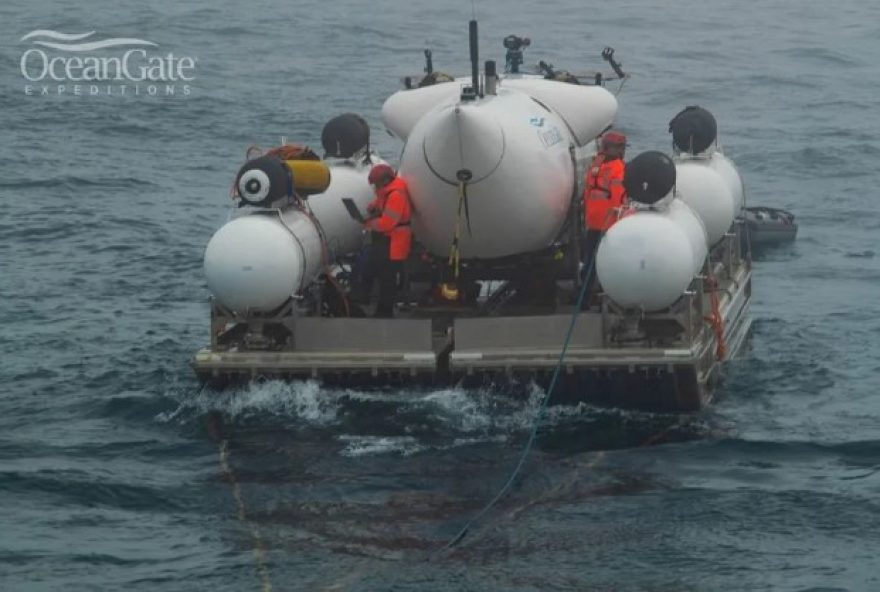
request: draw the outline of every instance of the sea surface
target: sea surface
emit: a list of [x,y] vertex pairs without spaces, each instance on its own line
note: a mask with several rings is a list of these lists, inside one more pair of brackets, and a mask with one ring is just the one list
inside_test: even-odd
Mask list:
[[[0,7],[0,591],[495,590],[722,591],[880,591],[880,200],[880,2],[843,0],[545,2],[298,1],[77,2],[12,0]],[[274,146],[282,137],[318,146],[323,123],[340,112],[359,111],[372,124],[376,149],[395,161],[401,146],[383,132],[378,116],[382,100],[423,67],[422,49],[431,47],[437,69],[467,74],[467,20],[478,16],[482,56],[503,60],[502,37],[514,33],[532,38],[527,64],[542,59],[575,72],[601,68],[600,51],[610,45],[632,77],[622,91],[618,125],[630,136],[630,153],[671,147],[667,123],[685,105],[699,104],[717,115],[723,147],[742,169],[750,202],[792,209],[800,222],[798,242],[762,253],[755,262],[752,348],[743,359],[732,362],[714,404],[698,416],[660,416],[581,406],[550,409],[523,473],[512,491],[452,548],[446,544],[506,482],[526,439],[542,395],[535,387],[373,392],[326,389],[315,383],[264,382],[224,394],[200,390],[187,361],[208,339],[208,293],[202,271],[203,248],[229,214],[228,187],[249,145]],[[19,59],[34,43],[20,38],[38,29],[154,42],[152,51],[196,58],[189,93],[76,96],[73,90],[27,95]]]

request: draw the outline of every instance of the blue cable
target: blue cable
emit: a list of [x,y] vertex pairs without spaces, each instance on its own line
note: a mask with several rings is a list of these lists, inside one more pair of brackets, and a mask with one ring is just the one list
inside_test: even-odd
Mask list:
[[574,328],[582,306],[593,271],[595,259],[594,253],[583,279],[583,283],[573,312],[570,321],[563,346],[560,352],[555,370],[546,394],[537,411],[529,437],[517,464],[514,470],[504,485],[491,501],[472,518],[467,523],[455,537],[445,546],[444,550],[453,547],[463,540],[473,525],[479,520],[499,501],[507,494],[521,471],[527,458],[533,447],[541,420],[557,383],[572,336]]

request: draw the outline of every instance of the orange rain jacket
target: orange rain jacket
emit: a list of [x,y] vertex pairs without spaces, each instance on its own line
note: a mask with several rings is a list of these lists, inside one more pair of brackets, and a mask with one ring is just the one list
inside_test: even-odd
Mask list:
[[618,218],[618,211],[623,205],[625,197],[625,190],[623,184],[625,165],[622,159],[618,158],[606,161],[604,155],[599,154],[593,160],[588,170],[585,187],[585,219],[586,227],[591,230],[607,231]]
[[389,260],[394,261],[402,261],[407,259],[410,253],[412,240],[412,233],[410,225],[412,210],[408,189],[405,181],[399,177],[395,177],[390,183],[380,189],[376,190],[376,198],[368,205],[368,210],[382,212],[378,217],[367,221],[366,225],[368,229],[382,233],[390,239]]

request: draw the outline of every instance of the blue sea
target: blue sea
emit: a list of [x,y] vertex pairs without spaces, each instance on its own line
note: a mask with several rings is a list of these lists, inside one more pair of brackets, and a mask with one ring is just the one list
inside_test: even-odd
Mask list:
[[[190,2],[14,0],[0,7],[0,591],[172,591],[321,590],[880,591],[880,207],[880,3],[870,0],[619,2],[392,1]],[[326,389],[315,383],[264,382],[224,393],[200,390],[187,360],[208,341],[208,293],[202,271],[203,247],[230,213],[229,187],[249,145],[276,146],[282,138],[317,146],[326,120],[349,110],[367,117],[379,152],[395,162],[401,146],[381,129],[379,107],[405,76],[421,73],[424,47],[433,49],[435,68],[467,74],[467,20],[477,14],[482,57],[503,60],[502,37],[512,33],[533,39],[525,58],[577,72],[601,67],[600,51],[611,45],[631,77],[620,96],[619,127],[630,136],[630,153],[671,147],[667,123],[685,105],[701,105],[716,114],[723,148],[741,167],[750,203],[791,209],[801,225],[797,241],[756,256],[751,351],[731,364],[714,403],[698,416],[653,415],[584,406],[552,408],[541,424],[537,444],[513,490],[450,549],[445,545],[507,481],[531,427],[542,393],[528,384],[512,394],[489,388],[374,392]],[[187,86],[98,90],[26,81],[20,63],[29,48],[63,54],[24,36],[37,30],[147,41],[150,52],[194,59]],[[117,47],[93,55],[120,55]]]

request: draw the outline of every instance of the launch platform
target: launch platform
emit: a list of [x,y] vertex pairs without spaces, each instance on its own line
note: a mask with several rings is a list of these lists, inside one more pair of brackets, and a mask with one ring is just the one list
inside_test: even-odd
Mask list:
[[[405,386],[413,388],[460,384],[470,386],[532,381],[546,388],[556,366],[574,307],[572,286],[561,282],[559,303],[541,314],[501,309],[485,310],[485,298],[470,310],[400,305],[393,319],[301,316],[293,302],[274,315],[236,316],[214,300],[212,304],[212,343],[194,355],[192,364],[199,378],[217,387],[260,379],[320,380],[323,384],[363,388]],[[602,293],[595,309],[579,312],[554,397],[554,402],[578,402],[661,411],[696,411],[709,402],[721,375],[723,362],[739,354],[750,330],[751,262],[743,255],[744,223],[739,222],[710,255],[710,273],[696,277],[680,300],[664,311],[631,316]],[[266,349],[264,334],[276,335],[272,349]]]

